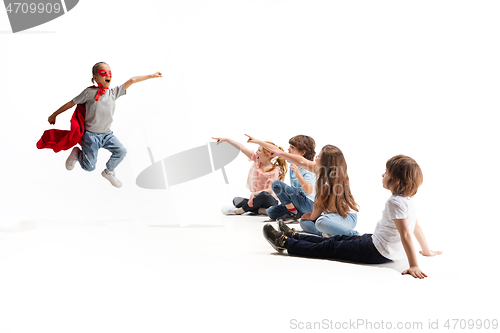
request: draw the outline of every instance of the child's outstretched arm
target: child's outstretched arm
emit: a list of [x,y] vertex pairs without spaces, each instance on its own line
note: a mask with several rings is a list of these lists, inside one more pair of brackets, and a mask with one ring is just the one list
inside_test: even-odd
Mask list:
[[415,250],[413,244],[411,234],[407,224],[407,218],[404,219],[393,219],[400,235],[403,246],[407,256],[410,268],[402,272],[402,274],[409,274],[416,278],[422,279],[428,276],[419,269]]
[[125,90],[127,90],[132,84],[136,83],[150,79],[155,78],[162,77],[162,75],[160,72],[156,72],[156,73],[148,75],[138,76],[130,78],[129,80],[124,83]]
[[[292,164],[290,167],[291,170],[293,170],[298,180],[306,194],[308,194],[308,195],[312,193],[314,189],[314,185],[307,182],[302,176],[298,170],[296,164]],[[269,150],[276,150],[276,147],[273,145],[264,141],[257,139],[249,135],[245,134],[248,138],[248,142],[257,144]]]
[[56,117],[61,113],[75,106],[75,104],[72,100],[62,106],[56,111],[51,115],[48,118],[48,122],[51,124],[55,124],[56,121]]
[[434,251],[429,248],[427,241],[423,232],[421,228],[418,223],[417,219],[415,226],[414,234],[422,249],[423,250],[418,252],[422,254],[422,255],[427,256],[434,256],[442,254],[442,251]]
[[272,155],[275,156],[282,157],[287,160],[307,170],[312,172],[316,172],[315,168],[316,164],[316,163],[305,158],[299,155],[296,155],[285,152],[282,151],[274,148],[275,149],[269,149]]
[[252,158],[253,154],[253,152],[240,143],[228,138],[221,137],[219,138],[212,137],[212,139],[216,140],[218,144],[222,142],[227,142],[232,145],[236,148],[238,149],[250,159]]
[[261,140],[257,139],[246,134],[243,134],[248,137],[247,143],[254,143],[259,145],[269,150],[274,150],[277,148],[276,146]]

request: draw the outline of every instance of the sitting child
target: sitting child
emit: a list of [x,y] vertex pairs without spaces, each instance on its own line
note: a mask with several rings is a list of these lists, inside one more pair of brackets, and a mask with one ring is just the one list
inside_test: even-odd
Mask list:
[[[272,185],[272,189],[279,199],[281,203],[278,205],[270,207],[267,212],[271,220],[281,219],[285,221],[292,221],[296,220],[306,213],[312,212],[314,203],[315,191],[315,182],[316,178],[314,172],[309,171],[295,164],[290,164],[290,186],[280,180],[275,180]],[[305,135],[298,135],[290,138],[288,153],[302,157],[313,162],[315,155],[315,142],[313,138]],[[272,149],[272,147],[267,143],[249,136],[248,142],[255,143],[267,148]]]
[[[269,151],[261,146],[259,146],[258,151],[254,153],[241,144],[233,140],[226,138],[214,138],[218,143],[223,142],[227,142],[242,151],[253,163],[248,176],[247,185],[251,192],[250,197],[246,198],[237,197],[233,199],[233,206],[227,206],[222,208],[222,213],[226,215],[235,214],[240,215],[246,212],[261,213],[266,209],[270,207],[278,204],[278,200],[271,188],[273,181],[278,179],[283,180],[287,171],[286,162],[283,158],[272,157]],[[267,142],[275,149],[283,149],[276,146],[273,143]]]
[[351,236],[341,235],[328,238],[299,234],[293,229],[288,228],[284,223],[280,223],[280,231],[275,230],[269,223],[265,225],[263,231],[266,240],[278,251],[287,250],[289,254],[314,258],[337,259],[360,263],[375,264],[381,264],[400,258],[405,252],[410,267],[402,272],[421,279],[427,277],[418,266],[417,256],[412,241],[411,232],[413,232],[422,249],[421,254],[425,256],[435,256],[443,252],[430,250],[423,232],[417,221],[415,207],[411,198],[415,195],[423,180],[423,176],[420,167],[412,158],[402,155],[397,155],[388,160],[382,182],[383,187],[391,191],[392,195],[386,202],[382,217],[378,223],[373,234],[368,234]]

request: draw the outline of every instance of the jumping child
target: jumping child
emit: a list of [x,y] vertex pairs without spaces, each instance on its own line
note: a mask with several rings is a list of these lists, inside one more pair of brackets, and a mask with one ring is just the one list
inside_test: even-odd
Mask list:
[[[253,163],[248,175],[247,186],[251,190],[250,198],[235,197],[233,200],[233,206],[227,206],[222,208],[222,213],[226,215],[235,214],[240,215],[246,212],[260,213],[264,213],[267,208],[278,204],[278,200],[271,188],[273,181],[278,179],[283,180],[287,171],[286,162],[283,158],[272,157],[269,150],[260,146],[255,153],[248,149],[243,145],[231,139],[225,138],[213,138],[218,143],[227,142],[237,148],[250,159]],[[277,146],[270,142],[266,142],[276,150],[284,150]]]
[[115,110],[115,100],[121,96],[125,95],[127,90],[132,84],[153,78],[163,77],[160,72],[148,75],[133,77],[121,85],[110,89],[110,85],[112,77],[110,66],[102,61],[94,65],[92,69],[92,82],[97,84],[97,86],[89,87],[83,90],[81,94],[62,106],[47,119],[50,124],[55,124],[58,115],[78,104],[84,104],[86,112],[85,115],[85,131],[81,140],[80,144],[82,148],[74,147],[66,161],[66,170],[72,170],[78,161],[83,170],[89,171],[93,171],[96,165],[98,150],[103,148],[113,153],[106,164],[106,168],[101,174],[105,178],[114,186],[119,188],[123,184],[115,177],[115,169],[124,158],[127,151],[110,129],[112,123]]
[[436,256],[443,252],[430,250],[423,232],[417,221],[415,207],[411,198],[417,193],[418,188],[423,182],[422,172],[417,162],[408,156],[398,155],[388,160],[386,164],[386,170],[382,177],[382,184],[384,188],[390,190],[392,195],[386,202],[382,217],[378,223],[373,234],[368,234],[352,236],[335,236],[328,238],[298,234],[283,223],[279,223],[281,231],[275,230],[270,224],[266,224],[263,229],[266,240],[278,251],[287,250],[289,254],[314,258],[336,259],[369,264],[381,264],[400,258],[405,251],[410,267],[402,272],[421,279],[427,277],[418,266],[417,256],[412,241],[411,232],[413,232],[422,249],[421,254],[425,256]]

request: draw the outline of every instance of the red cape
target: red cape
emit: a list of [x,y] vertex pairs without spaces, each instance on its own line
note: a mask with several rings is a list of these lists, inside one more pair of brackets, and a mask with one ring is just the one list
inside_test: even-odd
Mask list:
[[52,129],[44,131],[43,135],[37,143],[37,148],[42,149],[46,148],[53,149],[56,153],[62,150],[67,150],[76,145],[79,144],[84,133],[85,117],[86,110],[84,104],[78,104],[71,119],[71,126],[69,131],[67,130]]

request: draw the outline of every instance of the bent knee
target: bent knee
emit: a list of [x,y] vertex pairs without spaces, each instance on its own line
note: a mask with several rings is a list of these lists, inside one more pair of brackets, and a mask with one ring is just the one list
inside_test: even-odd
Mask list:
[[83,170],[88,171],[94,171],[96,167],[96,161],[94,160],[89,160],[88,158],[84,153],[80,164]]
[[279,180],[274,180],[272,184],[272,188],[275,193],[280,192],[281,192],[283,187],[282,186],[283,182]]
[[82,169],[89,172],[94,171],[96,167],[95,164],[87,164],[85,163],[81,165]]
[[315,225],[318,230],[322,231],[327,223],[327,219],[321,216],[315,221]]
[[280,209],[279,205],[275,205],[268,208],[267,213],[269,217],[269,218],[274,220],[282,216],[282,214],[280,214]]
[[124,147],[122,147],[116,151],[116,154],[122,157],[125,157],[127,153],[127,149]]
[[300,227],[304,230],[309,230],[311,225],[312,224],[316,224],[312,221],[308,220],[304,220],[300,219],[299,223]]

